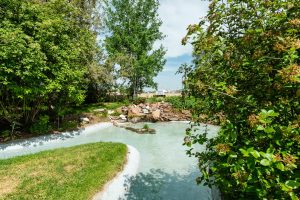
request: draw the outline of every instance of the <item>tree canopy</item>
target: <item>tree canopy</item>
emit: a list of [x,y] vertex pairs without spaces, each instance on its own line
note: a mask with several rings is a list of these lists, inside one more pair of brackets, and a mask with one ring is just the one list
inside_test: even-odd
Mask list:
[[153,79],[163,68],[165,61],[164,57],[165,51],[162,45],[159,49],[154,49],[154,43],[163,38],[163,34],[159,30],[159,28],[162,23],[158,17],[158,12],[159,0],[112,0],[106,2],[105,11],[105,24],[108,30],[107,36],[105,40],[105,46],[110,60],[113,60],[113,63],[120,66],[119,72],[120,78],[127,81],[130,95],[135,96],[145,87],[155,87],[156,85]]
[[86,78],[89,66],[94,62],[97,50],[96,39],[96,34],[91,29],[93,24],[90,16],[74,3],[70,3],[66,0],[36,1],[30,0],[1,0],[0,5],[0,104],[0,120],[2,127],[9,126],[21,126],[27,128],[36,120],[39,113],[46,111],[51,114],[57,115],[66,105],[82,103],[85,97],[86,84]]

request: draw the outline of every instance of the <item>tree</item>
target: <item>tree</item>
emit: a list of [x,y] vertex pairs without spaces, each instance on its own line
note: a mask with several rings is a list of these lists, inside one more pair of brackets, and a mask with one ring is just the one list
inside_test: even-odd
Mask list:
[[[300,147],[299,131],[300,101],[300,61],[299,57],[300,43],[300,1],[290,1],[232,0],[224,2],[220,0],[214,0],[210,5],[207,17],[197,25],[190,25],[188,35],[182,42],[191,41],[194,47],[194,69],[189,75],[189,85],[194,96],[201,99],[202,106],[198,113],[200,121],[202,115],[208,115],[221,125],[221,129],[216,138],[208,139],[205,134],[194,134],[191,129],[187,130],[186,144],[190,146],[196,143],[205,144],[207,151],[201,152],[188,151],[190,155],[196,156],[199,160],[199,165],[203,175],[198,180],[209,185],[216,184],[220,189],[225,199],[298,199],[300,195],[299,153]],[[209,166],[210,172],[206,172]]]
[[0,114],[1,128],[5,128],[5,126],[13,126],[15,129],[15,124],[21,124],[22,128],[28,129],[37,119],[41,112],[53,113],[54,117],[60,113],[67,105],[83,103],[85,96],[85,91],[86,75],[89,67],[94,61],[96,49],[96,34],[90,30],[91,26],[90,24],[83,25],[78,19],[83,19],[85,22],[91,20],[82,13],[81,9],[66,0],[39,1],[25,0],[21,1],[17,0],[2,0],[0,3],[1,10],[0,21]]
[[188,84],[188,75],[191,71],[192,70],[192,66],[187,64],[188,63],[185,63],[181,65],[178,70],[175,74],[182,74],[182,82],[183,86],[182,91],[182,96],[184,102],[185,100],[185,98],[188,93],[189,93]]
[[128,82],[129,93],[134,97],[145,87],[156,87],[156,83],[152,80],[163,68],[166,61],[164,60],[165,51],[162,46],[158,49],[154,49],[154,42],[163,38],[163,34],[159,31],[159,27],[163,23],[159,20],[157,12],[159,4],[158,0],[112,0],[106,2],[105,11],[106,13],[105,24],[109,32],[105,40],[105,44],[109,59],[114,60],[116,65],[120,65],[120,77]]

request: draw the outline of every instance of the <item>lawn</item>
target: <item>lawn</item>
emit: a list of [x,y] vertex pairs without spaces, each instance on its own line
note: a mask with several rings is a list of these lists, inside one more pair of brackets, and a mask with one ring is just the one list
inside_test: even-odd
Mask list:
[[40,153],[3,160],[0,160],[0,199],[48,199],[81,200],[91,199],[98,191],[122,169],[126,161],[127,148],[125,144],[107,143],[94,143],[67,148],[63,148],[55,150],[40,152]]

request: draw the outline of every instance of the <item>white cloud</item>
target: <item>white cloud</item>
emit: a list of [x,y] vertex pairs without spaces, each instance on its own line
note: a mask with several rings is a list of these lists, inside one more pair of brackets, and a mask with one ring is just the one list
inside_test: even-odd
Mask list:
[[159,13],[161,20],[162,18],[163,24],[160,30],[167,36],[162,42],[163,46],[168,50],[166,57],[177,57],[185,54],[189,54],[192,52],[192,48],[190,45],[186,46],[182,46],[181,43],[182,38],[186,35],[186,30],[188,25],[198,23],[201,17],[205,16],[208,9],[209,1],[199,0],[161,0],[160,3]]

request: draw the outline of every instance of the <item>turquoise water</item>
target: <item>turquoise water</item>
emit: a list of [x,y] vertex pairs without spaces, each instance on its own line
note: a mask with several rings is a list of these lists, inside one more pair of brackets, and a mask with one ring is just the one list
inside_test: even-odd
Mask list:
[[[202,200],[213,199],[211,190],[204,186],[198,186],[195,181],[196,177],[200,175],[197,165],[197,160],[194,158],[189,158],[186,154],[187,147],[182,146],[185,130],[189,125],[186,123],[174,122],[162,123],[149,124],[150,128],[154,128],[158,132],[154,135],[142,135],[123,129],[108,125],[102,125],[98,127],[92,127],[80,132],[76,132],[57,135],[45,136],[23,141],[16,141],[10,144],[0,145],[0,158],[5,158],[32,153],[55,148],[72,146],[87,143],[102,141],[121,142],[135,147],[140,153],[141,160],[137,176],[129,180],[131,187],[126,184],[123,186],[128,188],[127,199],[146,200]],[[212,137],[218,132],[218,127],[214,126],[208,126],[210,136]],[[200,151],[204,149],[200,146],[195,146]],[[137,126],[143,126],[142,123]]]

